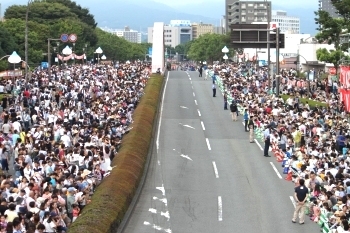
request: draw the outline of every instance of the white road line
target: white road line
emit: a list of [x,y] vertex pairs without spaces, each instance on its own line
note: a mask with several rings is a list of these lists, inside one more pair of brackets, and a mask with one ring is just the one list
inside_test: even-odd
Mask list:
[[263,149],[259,142],[255,139],[254,140],[257,145],[261,150],[262,152],[263,150]]
[[189,79],[190,80],[191,80],[190,76]]
[[195,98],[195,93],[193,91],[193,95]]
[[216,179],[217,178],[219,178],[218,170],[215,162],[214,161],[212,162],[213,166]]
[[222,200],[221,196],[218,196],[218,221],[222,221],[223,219],[223,211]]
[[203,121],[201,121],[202,128],[205,132],[205,127]]
[[197,100],[194,100],[195,104],[198,105]]
[[290,196],[290,199],[295,209],[296,205],[295,201],[293,197],[293,196]]
[[170,72],[168,72],[166,81],[162,97],[162,99],[160,111],[160,119],[158,124],[157,135],[156,145],[157,149],[157,154],[159,150],[159,141],[160,131],[162,119],[163,110],[164,102],[164,98],[165,94],[168,81]]
[[277,169],[273,163],[274,162],[270,162],[271,165],[273,169],[279,178],[282,179],[282,177]]
[[206,138],[206,142],[207,144],[208,150],[211,150],[211,146],[210,145],[209,140],[210,139]]
[[198,115],[201,116],[201,114],[199,110],[200,109],[197,109]]

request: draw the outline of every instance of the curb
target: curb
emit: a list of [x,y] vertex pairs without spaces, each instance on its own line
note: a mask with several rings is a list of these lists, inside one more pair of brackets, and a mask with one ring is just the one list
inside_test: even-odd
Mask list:
[[[122,221],[117,229],[116,233],[123,233],[125,230],[137,204],[144,186],[149,169],[151,160],[152,160],[154,150],[154,139],[157,131],[159,118],[160,111],[159,110],[160,105],[162,100],[162,94],[164,90],[165,83],[163,80],[163,82],[160,93],[160,97],[158,101],[158,103],[156,115],[153,125],[152,134],[152,138],[145,165],[142,177],[141,178],[140,182],[136,191],[135,192],[132,202],[131,202],[127,211],[124,216],[123,220]],[[167,71],[163,73],[163,78],[166,77],[168,71]]]

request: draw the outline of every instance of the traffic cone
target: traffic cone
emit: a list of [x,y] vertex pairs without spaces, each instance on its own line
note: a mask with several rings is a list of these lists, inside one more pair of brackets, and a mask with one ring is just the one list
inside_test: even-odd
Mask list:
[[290,181],[292,181],[292,172],[288,172],[287,177],[286,175],[285,180]]
[[280,152],[276,152],[276,158],[277,162],[282,162],[283,160],[283,156]]

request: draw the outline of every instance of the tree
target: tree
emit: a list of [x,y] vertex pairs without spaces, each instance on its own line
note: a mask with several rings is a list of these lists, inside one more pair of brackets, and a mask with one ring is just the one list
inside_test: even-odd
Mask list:
[[344,24],[344,20],[342,19],[335,18],[331,17],[329,13],[325,11],[320,10],[320,11],[315,12],[316,17],[315,20],[317,25],[318,23],[318,28],[319,32],[316,36],[316,39],[320,42],[326,42],[329,44],[334,44],[334,45],[336,49],[340,49],[340,36],[342,33]]
[[340,64],[339,63],[339,62],[344,55],[344,53],[340,50],[329,50],[329,51],[325,48],[321,48],[323,49],[318,49],[316,52],[317,59],[320,61],[321,61],[328,63],[332,63],[333,65],[337,72]]
[[331,0],[332,3],[335,8],[337,13],[341,16],[346,23],[347,24],[344,24],[349,26],[348,24],[350,21],[350,0]]
[[212,34],[204,34],[206,35],[202,35],[197,39],[192,42],[191,43],[188,51],[188,55],[192,60],[201,61],[207,61],[211,63],[213,63],[213,61],[222,60],[223,55],[224,55],[221,50],[225,46],[226,46],[231,50],[229,51],[233,51],[233,48],[230,47],[229,37],[228,35]]

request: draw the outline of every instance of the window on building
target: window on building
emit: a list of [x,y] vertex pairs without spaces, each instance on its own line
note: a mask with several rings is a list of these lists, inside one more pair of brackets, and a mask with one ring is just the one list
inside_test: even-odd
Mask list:
[[248,5],[246,6],[250,7],[254,7],[254,4],[252,3],[248,3]]

